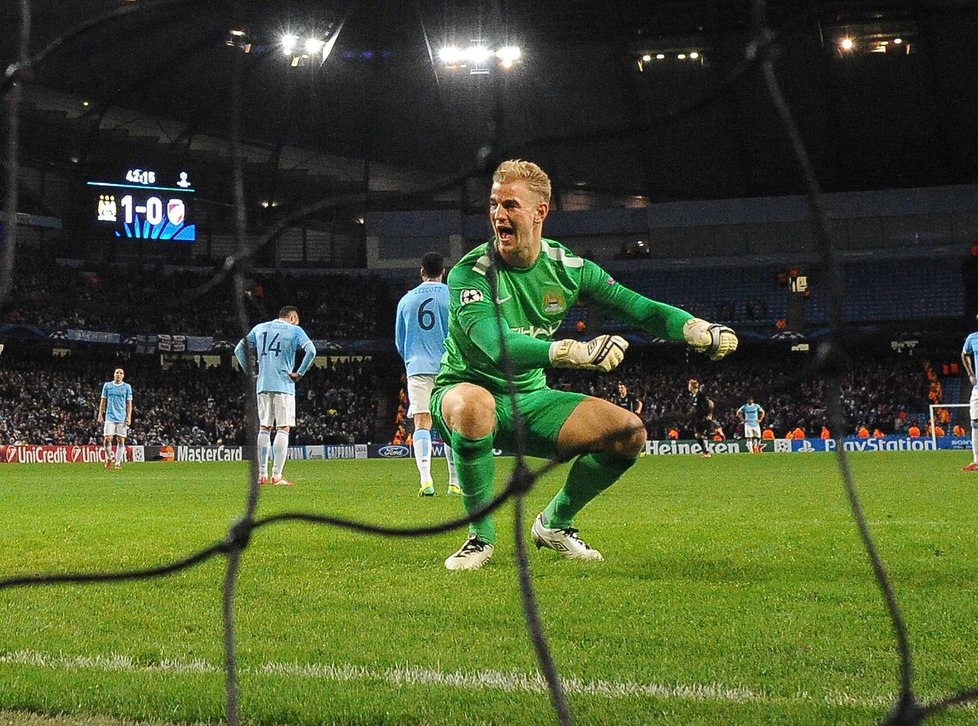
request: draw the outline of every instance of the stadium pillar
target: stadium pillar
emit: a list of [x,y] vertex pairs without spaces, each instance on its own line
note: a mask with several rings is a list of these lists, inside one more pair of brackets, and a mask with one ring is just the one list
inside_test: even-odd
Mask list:
[[786,321],[788,330],[799,331],[803,331],[805,327],[805,303],[806,299],[804,293],[796,292],[789,292],[788,304]]

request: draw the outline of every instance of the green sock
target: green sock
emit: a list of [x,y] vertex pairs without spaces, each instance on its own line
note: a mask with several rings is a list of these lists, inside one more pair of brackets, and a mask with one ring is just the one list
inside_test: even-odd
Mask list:
[[576,514],[590,501],[620,478],[637,460],[627,459],[603,452],[580,455],[572,466],[564,486],[557,493],[543,512],[544,522],[548,527],[564,529],[570,527]]
[[[470,514],[492,500],[495,469],[495,461],[492,447],[494,438],[492,434],[479,439],[470,439],[454,431],[451,436],[451,447],[455,456],[455,464],[459,485],[462,491],[461,499],[466,512]],[[494,545],[496,538],[495,526],[488,515],[470,524],[469,533],[478,535],[481,540]]]

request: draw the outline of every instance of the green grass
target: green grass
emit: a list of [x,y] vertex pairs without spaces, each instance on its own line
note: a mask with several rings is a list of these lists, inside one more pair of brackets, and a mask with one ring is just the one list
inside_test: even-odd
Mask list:
[[[851,516],[833,455],[647,457],[578,517],[583,536],[607,557],[601,564],[562,561],[553,551],[530,552],[535,588],[554,659],[567,682],[572,713],[580,724],[868,724],[880,721],[898,690],[898,658],[890,624]],[[382,538],[302,523],[274,525],[257,531],[243,557],[235,604],[242,717],[254,724],[533,724],[555,722],[548,694],[536,686],[537,664],[524,622],[513,555],[511,507],[498,514],[500,537],[494,559],[482,572],[448,573],[441,563],[465,538],[461,532],[413,540]],[[192,570],[149,582],[0,589],[0,712],[76,714],[171,722],[221,721],[225,716],[221,599],[225,560],[220,556]],[[0,511],[4,512],[0,576],[155,566],[218,542],[244,507],[246,464],[130,464],[121,474],[81,465],[46,466],[4,465],[0,472]],[[978,636],[974,628],[978,518],[973,502],[977,477],[960,472],[962,453],[862,453],[851,457],[864,508],[906,619],[915,660],[915,689],[925,701],[978,685]],[[444,495],[443,462],[436,462],[439,496],[418,500],[413,461],[289,462],[295,488],[262,488],[259,515],[301,510],[394,525],[430,523],[459,514],[459,500]],[[544,479],[528,498],[528,518],[542,508],[567,473],[564,467]],[[960,707],[931,723],[974,723],[977,710]]]

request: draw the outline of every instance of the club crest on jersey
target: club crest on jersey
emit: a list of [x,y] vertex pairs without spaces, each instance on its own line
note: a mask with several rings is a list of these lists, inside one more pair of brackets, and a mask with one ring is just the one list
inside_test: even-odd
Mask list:
[[462,306],[472,303],[482,301],[484,298],[483,293],[477,289],[463,289],[460,294],[460,302]]
[[563,312],[565,309],[564,299],[560,292],[545,292],[543,298],[543,308],[544,312],[550,314]]

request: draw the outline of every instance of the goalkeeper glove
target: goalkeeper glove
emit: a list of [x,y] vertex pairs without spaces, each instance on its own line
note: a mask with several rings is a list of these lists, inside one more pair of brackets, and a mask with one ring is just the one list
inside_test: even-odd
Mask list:
[[698,318],[692,318],[685,323],[683,329],[684,338],[691,347],[698,352],[703,353],[712,360],[719,360],[737,349],[738,339],[734,331],[726,326],[708,322]]
[[556,341],[550,344],[549,355],[551,366],[558,368],[573,368],[587,370],[599,370],[605,372],[611,371],[621,363],[628,345],[627,341],[618,336],[604,335],[597,337],[590,341],[581,342],[568,339]]

